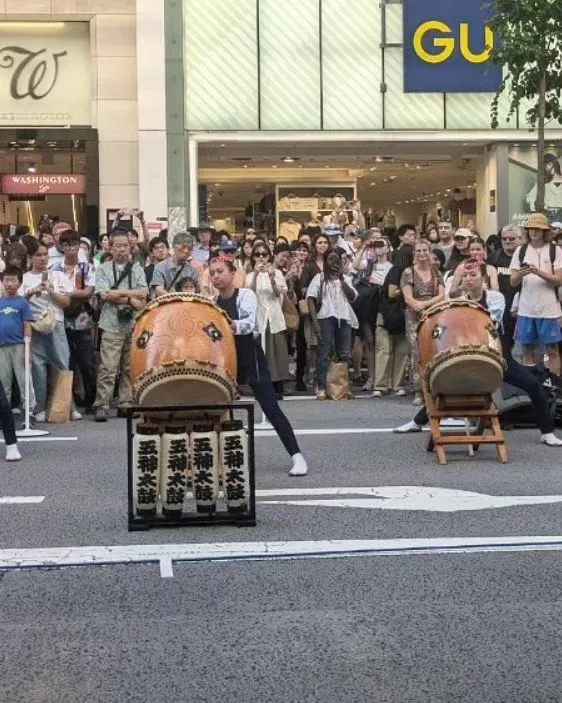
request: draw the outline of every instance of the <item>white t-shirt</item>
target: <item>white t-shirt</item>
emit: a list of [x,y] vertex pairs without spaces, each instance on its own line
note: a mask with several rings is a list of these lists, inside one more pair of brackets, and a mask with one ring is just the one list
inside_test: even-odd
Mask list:
[[393,266],[389,261],[384,263],[375,263],[369,280],[370,283],[381,286],[383,285],[387,275],[390,270]]
[[[538,276],[533,274],[528,274],[522,278],[522,283],[518,314],[523,317],[542,319],[556,319],[562,316],[561,306],[554,286],[548,283]],[[534,266],[547,273],[562,269],[562,250],[557,246],[554,264],[551,263],[550,254],[550,247],[548,243],[539,248],[528,245],[525,253],[524,262]],[[517,271],[521,269],[519,257],[521,247],[517,247],[511,262],[511,271]]]
[[[358,328],[358,320],[343,290],[341,282],[338,278],[337,280],[325,281],[322,287],[321,306],[317,314],[318,319],[326,319],[330,317],[334,317],[338,320],[345,321],[355,329]],[[307,290],[307,298],[315,298],[317,301],[320,296],[320,290],[323,279],[323,274],[317,274],[312,280]],[[349,276],[344,276],[345,282],[355,291],[353,287]]]
[[[34,320],[38,320],[47,308],[50,300],[52,301],[56,321],[64,321],[64,310],[53,301],[46,292],[41,295],[29,298],[29,302],[33,313]],[[74,287],[72,283],[62,272],[48,271],[48,280],[53,284],[55,293],[63,294],[72,292]],[[34,274],[30,272],[26,272],[23,276],[23,282],[17,294],[24,296],[26,292],[37,287],[41,284],[43,277],[42,273]]]

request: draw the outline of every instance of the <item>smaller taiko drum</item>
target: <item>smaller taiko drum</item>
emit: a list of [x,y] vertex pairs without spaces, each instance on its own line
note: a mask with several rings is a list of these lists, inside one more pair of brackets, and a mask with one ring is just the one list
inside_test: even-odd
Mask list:
[[185,293],[169,293],[149,303],[140,313],[133,331],[131,349],[131,371],[134,401],[137,405],[156,408],[165,406],[192,405],[223,405],[232,403],[236,389],[237,365],[235,343],[230,318],[207,297]]
[[499,332],[499,326],[485,309],[477,303],[469,300],[453,300],[436,305],[425,312],[420,321],[418,328],[418,339],[420,355],[420,373],[426,386],[433,396],[480,395],[492,393],[501,386],[504,370],[504,363]]

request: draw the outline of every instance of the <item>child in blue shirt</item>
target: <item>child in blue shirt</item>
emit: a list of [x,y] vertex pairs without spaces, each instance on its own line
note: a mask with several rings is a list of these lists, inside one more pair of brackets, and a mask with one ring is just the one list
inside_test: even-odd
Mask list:
[[[12,388],[12,383],[14,376],[19,386],[20,394],[23,400],[25,392],[25,364],[24,337],[31,337],[32,310],[27,299],[17,294],[22,282],[22,273],[19,268],[8,266],[1,275],[4,293],[0,299],[0,382],[3,387],[8,403],[10,403]],[[31,390],[30,407],[34,407],[33,393]]]

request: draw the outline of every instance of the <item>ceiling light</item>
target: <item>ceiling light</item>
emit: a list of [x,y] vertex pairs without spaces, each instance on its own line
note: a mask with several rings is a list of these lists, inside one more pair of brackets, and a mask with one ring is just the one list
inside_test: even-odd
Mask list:
[[37,165],[33,162],[28,165],[27,170],[30,173],[36,173],[37,171]]
[[422,167],[418,164],[417,166],[416,164],[416,170],[420,170],[421,168]]
[[369,170],[372,172],[377,170],[377,167],[371,167]]
[[277,165],[275,164],[271,167],[275,169],[277,168]]
[[405,162],[407,163],[404,163],[405,168],[409,168],[409,163]]
[[248,164],[244,164],[243,167],[244,168],[248,168]]
[[371,182],[369,185],[369,187],[373,187],[376,186],[376,182]]
[[281,160],[285,163],[294,163],[296,159],[292,157],[288,156],[286,156]]
[[375,159],[375,160],[377,163],[381,163],[383,160],[381,156],[377,156]]

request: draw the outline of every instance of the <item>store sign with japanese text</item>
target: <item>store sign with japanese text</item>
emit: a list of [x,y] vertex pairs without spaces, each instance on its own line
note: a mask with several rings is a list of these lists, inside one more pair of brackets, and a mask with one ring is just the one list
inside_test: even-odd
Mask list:
[[26,175],[28,174],[16,175],[7,174],[2,176],[2,193],[9,195],[28,195],[32,196],[41,195],[74,194],[84,194],[86,191],[86,176],[77,174],[42,174]]
[[501,83],[502,69],[492,62],[492,53],[497,39],[490,23],[491,11],[488,0],[404,0],[404,93],[424,92],[453,93],[495,93]]
[[91,124],[90,41],[88,22],[0,22],[0,126],[86,126]]

